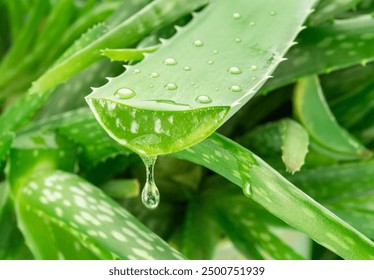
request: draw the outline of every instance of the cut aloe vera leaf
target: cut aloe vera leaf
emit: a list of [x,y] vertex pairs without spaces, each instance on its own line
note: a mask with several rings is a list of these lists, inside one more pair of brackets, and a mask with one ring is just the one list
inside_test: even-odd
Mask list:
[[[260,0],[250,1],[240,0],[233,2],[219,0],[213,2],[192,20],[189,25],[179,31],[171,40],[164,43],[157,52],[148,56],[141,62],[118,77],[112,79],[103,87],[96,89],[86,99],[99,122],[114,139],[138,153],[151,155],[164,154],[184,149],[206,138],[245,104],[256,92],[268,78],[277,65],[283,60],[283,56],[294,40],[315,1],[289,1],[285,3],[274,0]],[[225,30],[225,36],[217,36],[213,30]]]
[[[288,181],[257,156],[234,142],[222,136],[215,134],[209,138],[190,148],[171,156],[191,161],[206,167],[226,178],[243,189],[243,192],[270,212],[295,228],[303,232],[320,244],[346,259],[374,259],[374,243],[362,234],[315,201]],[[284,205],[290,205],[299,211],[294,211]]]
[[286,56],[288,60],[281,64],[274,73],[274,79],[269,80],[263,88],[267,91],[292,83],[301,77],[305,76],[325,73],[359,64],[365,64],[374,60],[374,50],[372,47],[374,43],[374,20],[372,16],[365,15],[351,19],[341,20],[336,20],[333,24],[326,26],[320,26],[308,28],[300,34],[297,40],[298,44],[289,50]]
[[330,150],[331,154],[335,153],[344,160],[345,155],[349,159],[353,158],[354,159],[366,158],[371,154],[361,143],[352,136],[338,124],[334,116],[330,110],[324,96],[317,77],[310,77],[300,80],[295,91],[294,102],[294,109],[295,113],[309,133],[311,137],[316,143],[315,147],[322,147],[319,149],[322,153],[324,148]]
[[323,0],[319,2],[320,3],[316,6],[316,10],[315,13],[311,14],[310,18],[309,19],[310,24],[315,25],[319,24],[320,23],[329,19],[333,19],[336,15],[338,15],[343,12],[355,7],[358,4],[364,0]]
[[24,186],[16,199],[17,211],[20,227],[32,252],[37,259],[89,259],[93,258],[106,259],[184,259],[182,255],[173,249],[164,241],[149,230],[124,209],[105,195],[102,191],[75,175],[60,171],[51,171],[49,172],[37,173],[30,177],[28,184]]

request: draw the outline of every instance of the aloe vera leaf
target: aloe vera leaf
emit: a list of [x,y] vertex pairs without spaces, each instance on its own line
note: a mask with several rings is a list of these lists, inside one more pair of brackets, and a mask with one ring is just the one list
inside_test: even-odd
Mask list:
[[[71,49],[68,49],[66,54],[63,54],[62,58],[36,81],[33,84],[30,90],[33,93],[42,93],[54,87],[88,66],[93,63],[101,59],[100,50],[106,48],[126,47],[132,45],[159,28],[168,25],[183,15],[187,14],[207,3],[207,0],[201,0],[191,1],[183,0],[170,2],[165,0],[159,0],[151,3],[119,25],[109,30],[105,24],[99,25],[82,37],[83,45],[77,44],[73,45]],[[149,2],[144,0],[144,3]]]
[[58,133],[64,136],[68,139],[78,144],[82,147],[82,161],[84,166],[95,166],[100,162],[110,157],[120,154],[125,155],[129,155],[130,151],[110,138],[98,124],[92,116],[89,118],[83,118],[77,119],[73,122],[66,123],[58,127]]
[[296,252],[286,244],[278,237],[272,233],[265,223],[256,217],[254,212],[247,211],[249,207],[233,207],[226,204],[222,207],[217,207],[217,212],[216,216],[219,223],[224,231],[230,238],[235,237],[231,240],[243,254],[250,258],[253,253],[253,247],[258,251],[262,259],[269,256],[275,259],[289,259],[293,260],[298,259],[304,259],[300,254]]
[[305,158],[308,152],[309,138],[308,134],[302,126],[296,122],[291,120],[286,120],[282,126],[282,159],[286,167],[288,172],[293,173],[301,169],[305,162]]
[[289,50],[286,56],[288,60],[281,64],[273,74],[274,78],[268,81],[265,85],[263,89],[267,91],[292,83],[299,78],[305,76],[325,73],[359,64],[365,64],[374,60],[374,52],[372,46],[374,43],[374,19],[370,16],[366,15],[351,19],[341,20],[336,20],[333,24],[326,26],[320,26],[308,28],[301,33],[297,40],[298,44]]
[[289,178],[292,182],[300,187],[304,191],[316,199],[363,233],[370,237],[374,236],[373,210],[374,200],[372,193],[374,182],[374,160],[359,162],[307,169]]
[[[73,249],[74,239],[82,244],[85,250],[102,259],[183,259],[182,255],[174,250],[166,243],[144,226],[124,209],[109,198],[101,191],[82,179],[75,175],[60,171],[51,171],[31,177],[29,183],[23,187],[17,198],[17,213],[22,231],[35,257],[41,259],[50,258],[54,259],[59,257],[59,250],[63,256]],[[55,240],[47,237],[48,231],[44,232],[39,230],[35,231],[35,223],[57,233]],[[47,247],[45,241],[49,241],[51,246]]]
[[120,199],[133,197],[137,197],[139,195],[140,191],[140,185],[138,180],[136,179],[119,179],[115,180],[111,180],[105,183],[101,188],[107,195],[113,198]]
[[177,241],[177,247],[187,258],[195,260],[205,260],[212,259],[216,245],[219,239],[220,231],[218,231],[208,207],[201,199],[197,197],[189,202]]
[[350,92],[338,99],[331,103],[331,108],[333,112],[336,117],[344,126],[349,128],[353,132],[360,130],[365,127],[369,127],[374,125],[374,121],[373,117],[371,117],[374,106],[374,85],[372,81],[366,85],[353,92]]
[[21,233],[17,227],[17,223],[15,215],[15,211],[12,199],[11,200],[9,186],[3,181],[0,185],[0,260],[30,259],[32,258],[31,254],[25,245],[24,240]]
[[[191,161],[206,167],[226,178],[243,189],[249,196],[252,192],[251,198],[265,208],[271,213],[307,235],[320,244],[346,259],[374,259],[374,244],[369,239],[298,189],[269,166],[262,160],[248,150],[222,136],[215,134],[204,141],[188,149],[171,156]],[[285,205],[290,205],[299,211],[294,211]]]
[[[153,155],[169,153],[183,149],[196,143],[207,137],[222,123],[229,118],[245,104],[268,78],[277,65],[299,31],[314,1],[288,1],[286,5],[275,0],[259,1],[247,1],[241,0],[234,3],[220,0],[213,2],[198,15],[193,20],[187,27],[183,28],[171,40],[167,42],[156,52],[120,76],[112,79],[104,86],[95,90],[86,99],[99,122],[114,139],[138,153]],[[216,36],[211,28],[223,29],[230,36]],[[296,17],[289,17],[289,12],[293,13]],[[250,58],[243,61],[243,55]],[[278,26],[284,27],[279,31]]]
[[75,168],[76,154],[76,147],[69,141],[53,132],[47,131],[39,131],[17,136],[12,144],[9,157],[9,167],[7,170],[7,180],[9,183],[14,197],[28,181],[31,175],[38,172],[47,171],[58,169],[72,172]]
[[310,24],[315,25],[319,24],[320,23],[329,19],[331,19],[343,12],[355,7],[358,4],[364,0],[324,0],[319,2],[320,3],[316,6],[316,10],[315,13],[311,14],[310,18],[309,19]]
[[143,59],[144,57],[144,53],[151,53],[157,50],[159,46],[152,46],[150,47],[138,49],[105,49],[101,51],[102,55],[107,57],[112,61],[130,61],[130,60],[134,61],[138,61]]
[[35,38],[35,34],[37,34],[38,26],[43,17],[47,12],[49,8],[45,1],[35,0],[29,8],[27,21],[20,32],[17,40],[13,43],[11,48],[6,54],[3,58],[0,64],[0,72],[2,76],[0,83],[1,86],[7,80],[7,76],[13,74],[12,65],[18,65],[20,56],[21,57],[27,54],[28,51],[34,42]]
[[269,123],[259,127],[243,136],[239,141],[243,145],[252,149],[262,155],[273,157],[278,156],[281,158],[288,172],[293,173],[300,170],[300,168],[304,165],[306,156],[308,152],[309,138],[308,134],[302,126],[292,119],[285,119],[275,122]]
[[295,90],[294,101],[294,112],[309,133],[312,139],[316,141],[318,145],[323,147],[342,156],[346,155],[350,158],[364,158],[370,156],[370,152],[359,142],[339,125],[329,108],[323,94],[318,78],[314,77],[309,77],[300,80]]
[[14,137],[14,134],[12,133],[6,133],[0,136],[0,162],[2,162],[8,155],[10,147]]
[[[88,29],[96,24],[105,20],[111,15],[114,11],[119,10],[120,2],[105,2],[99,3],[80,17],[76,19],[68,29],[62,35],[61,41],[59,46],[57,46],[52,50],[52,54],[49,54],[49,61],[57,55],[55,54],[60,54],[65,49],[75,40],[83,33]],[[122,14],[123,16],[123,10],[121,9]],[[125,3],[129,5],[129,2]]]

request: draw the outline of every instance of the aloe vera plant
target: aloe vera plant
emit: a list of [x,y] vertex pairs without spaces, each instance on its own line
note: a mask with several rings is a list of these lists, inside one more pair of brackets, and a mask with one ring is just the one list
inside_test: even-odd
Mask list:
[[0,10],[5,13],[0,30],[0,61],[2,113],[0,117],[0,259],[207,259],[230,258],[267,259],[374,259],[373,188],[374,182],[372,150],[374,144],[373,77],[373,23],[370,1],[264,0],[245,1],[205,0],[130,0],[125,2],[114,0],[77,2],[70,0],[46,1],[5,1],[0,2]]

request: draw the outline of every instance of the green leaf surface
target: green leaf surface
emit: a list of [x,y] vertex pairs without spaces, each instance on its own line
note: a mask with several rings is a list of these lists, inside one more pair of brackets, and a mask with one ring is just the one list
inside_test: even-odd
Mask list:
[[241,199],[227,198],[221,206],[216,205],[216,215],[218,222],[222,227],[224,231],[241,252],[249,258],[255,257],[260,259],[269,258],[279,259],[283,260],[288,259],[295,260],[304,258],[286,244],[276,235],[272,233],[265,221],[256,215],[249,203],[243,204]]
[[324,0],[320,1],[316,8],[316,12],[312,14],[309,19],[310,24],[315,25],[319,24],[320,23],[329,19],[331,19],[343,12],[355,7],[355,6],[361,2],[363,2],[363,0]]
[[7,158],[5,157],[7,157],[14,137],[13,133],[12,133],[9,132],[2,135],[0,135],[0,162],[1,162]]
[[[71,46],[62,56],[54,66],[53,66],[36,81],[32,85],[30,92],[35,93],[42,93],[53,88],[85,68],[101,59],[100,50],[107,48],[128,47],[139,41],[154,31],[173,22],[182,16],[189,13],[205,4],[208,0],[203,0],[189,1],[185,0],[175,1],[158,0],[151,3],[132,16],[132,13],[138,11],[139,6],[133,5],[129,5],[133,10],[126,10],[127,19],[114,28],[110,28],[104,23],[95,26],[86,33]],[[149,0],[142,0],[140,3],[146,4]]]
[[299,171],[304,164],[306,156],[308,152],[309,138],[308,134],[302,126],[293,120],[289,119],[284,119],[282,120],[268,123],[264,125],[260,126],[246,134],[241,138],[239,139],[239,143],[251,149],[263,157],[277,161],[277,158],[281,158],[287,170],[292,173]]
[[313,140],[315,140],[318,145],[321,146],[343,158],[345,157],[355,159],[365,158],[370,156],[370,152],[359,142],[338,124],[335,118],[329,108],[322,91],[318,78],[314,77],[311,77],[300,80],[295,91],[294,102],[294,112],[308,132]]
[[371,15],[366,15],[350,19],[342,20],[336,20],[333,24],[326,26],[319,26],[308,28],[300,34],[297,40],[298,44],[289,50],[286,56],[288,60],[281,64],[273,74],[274,78],[268,81],[263,89],[267,91],[295,82],[298,78],[306,76],[325,73],[359,64],[365,64],[374,60],[374,51],[372,47],[374,43],[374,19]]
[[202,165],[221,175],[242,188],[243,192],[265,208],[271,213],[295,228],[303,232],[320,244],[346,259],[374,259],[374,244],[369,239],[298,189],[254,154],[235,143],[216,134],[195,146],[173,155],[175,157],[188,160]]
[[369,161],[320,167],[304,170],[299,173],[289,177],[290,180],[315,199],[319,201],[356,228],[373,239],[374,233],[374,216],[373,212],[374,206],[373,188],[374,184],[374,160]]
[[89,258],[110,259],[184,259],[181,255],[143,225],[129,213],[105,195],[102,191],[75,175],[60,171],[35,174],[23,188],[16,199],[17,211],[20,227],[32,252],[37,259],[84,259]]
[[[209,4],[205,9],[195,16],[191,23],[182,29],[169,41],[165,41],[158,51],[148,56],[136,66],[128,68],[124,74],[111,80],[103,87],[96,89],[87,97],[87,101],[99,122],[114,139],[138,153],[152,155],[165,154],[183,149],[200,141],[208,136],[247,102],[265,82],[278,64],[298,33],[314,2],[313,0],[280,2],[275,0],[258,0],[250,1],[240,0],[233,2],[218,0]],[[225,31],[226,36],[216,36],[216,29]]]
[[154,46],[145,48],[137,49],[105,49],[100,51],[102,55],[107,57],[113,61],[138,61],[143,59],[144,57],[144,53],[151,53],[155,51],[160,47],[158,46]]
[[140,191],[140,185],[138,180],[136,179],[117,179],[115,180],[111,180],[105,183],[101,188],[107,195],[113,198],[118,199],[128,198],[132,197],[136,197],[139,195]]
[[208,209],[207,205],[200,198],[195,198],[188,203],[183,224],[181,225],[181,229],[179,233],[179,239],[177,243],[177,246],[182,253],[190,259],[199,260],[211,259],[213,255],[216,245],[219,239],[219,232],[212,218],[211,212]]

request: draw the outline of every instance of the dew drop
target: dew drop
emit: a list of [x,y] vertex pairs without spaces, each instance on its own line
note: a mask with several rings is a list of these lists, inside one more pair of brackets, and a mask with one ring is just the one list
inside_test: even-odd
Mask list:
[[194,44],[194,46],[198,47],[202,47],[204,45],[203,41],[199,40],[195,40],[193,44]]
[[158,78],[159,77],[159,73],[155,72],[152,72],[149,76],[153,78]]
[[275,16],[277,13],[274,11],[270,11],[269,14],[271,16]]
[[238,12],[234,13],[233,13],[232,17],[235,19],[240,19],[241,17],[240,13],[236,13]]
[[233,42],[237,43],[241,43],[242,40],[239,38],[237,38],[233,40],[235,41]]
[[253,26],[252,27],[256,25],[256,23],[252,21],[252,22],[249,23],[249,26]]
[[209,60],[208,59],[207,64],[211,65],[215,63],[211,60]]
[[134,69],[133,72],[134,74],[138,74],[141,73],[141,70],[137,69]]
[[167,66],[172,66],[177,64],[177,61],[173,58],[167,58],[164,60],[164,64],[169,65]]
[[122,88],[120,89],[119,89],[115,92],[114,96],[117,98],[122,99],[129,99],[135,96],[137,94],[134,91],[128,88]]
[[190,82],[190,85],[195,85],[195,82]]
[[241,74],[242,72],[243,71],[239,68],[237,67],[230,67],[228,70],[229,73],[232,74]]
[[186,66],[182,69],[186,71],[191,71],[191,67],[187,66]]
[[179,87],[175,84],[173,83],[167,83],[164,87],[165,89],[170,90],[175,90]]
[[257,78],[256,77],[252,77],[252,79],[254,82]]
[[243,192],[245,196],[250,198],[251,197],[253,196],[253,190],[252,185],[248,182],[246,182],[242,188],[243,190]]
[[219,88],[216,88],[213,90],[218,91],[219,91]]
[[205,95],[201,95],[196,98],[196,102],[203,104],[208,104],[212,102],[212,99],[208,96]]
[[258,70],[258,66],[254,65],[253,64],[250,68],[251,71],[257,71]]
[[146,168],[146,182],[142,191],[141,197],[143,205],[149,209],[155,209],[158,205],[160,201],[160,196],[159,191],[155,183],[154,178],[154,168],[157,157],[155,156],[143,156],[141,157]]
[[237,85],[234,85],[230,87],[230,90],[233,92],[241,92],[242,91],[241,87]]
[[213,54],[218,54],[220,52],[217,50],[213,50]]

